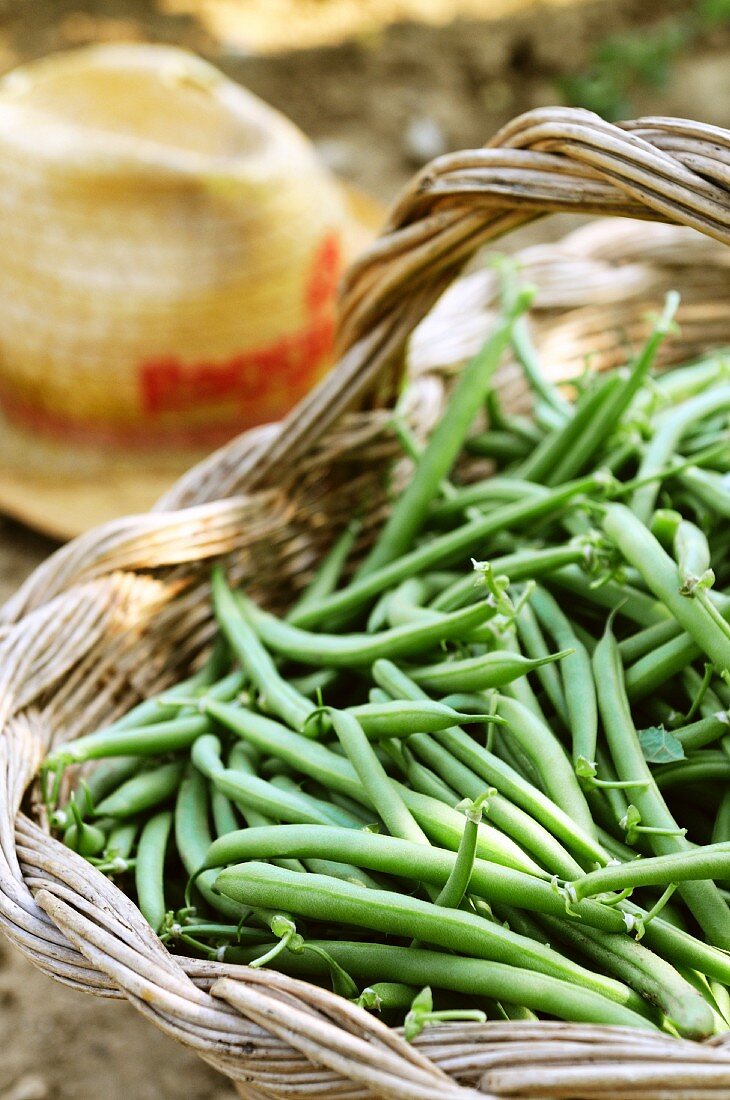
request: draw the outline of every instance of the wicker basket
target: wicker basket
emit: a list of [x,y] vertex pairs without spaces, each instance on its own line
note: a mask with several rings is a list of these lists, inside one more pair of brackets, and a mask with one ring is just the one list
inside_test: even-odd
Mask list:
[[[383,468],[396,452],[387,417],[402,373],[406,339],[478,246],[549,211],[576,211],[674,223],[690,228],[626,223],[590,225],[555,246],[540,246],[522,254],[528,276],[540,287],[532,319],[547,363],[576,366],[586,349],[600,348],[598,367],[624,360],[644,332],[643,316],[670,285],[683,291],[682,334],[669,351],[678,358],[730,341],[727,251],[730,235],[730,133],[682,120],[646,119],[612,127],[588,112],[551,109],[525,114],[501,131],[486,148],[442,157],[418,177],[395,205],[382,237],[347,275],[342,303],[339,366],[285,422],[247,433],[186,475],[150,515],[110,523],[67,545],[36,571],[2,611],[0,621],[0,922],[10,938],[40,969],[70,986],[105,997],[125,997],[156,1024],[236,1081],[243,1097],[332,1097],[348,1100],[374,1095],[445,1100],[482,1096],[719,1100],[730,1095],[730,1042],[717,1039],[702,1045],[626,1029],[547,1023],[495,1023],[433,1027],[411,1045],[376,1019],[327,991],[273,973],[192,960],[167,953],[131,901],[82,859],[50,837],[33,794],[32,780],[47,746],[108,721],[146,693],[166,685],[200,655],[211,634],[207,562],[219,554],[268,606],[281,606],[306,581],[313,565],[363,496],[373,519],[365,543],[384,513]],[[409,413],[415,426],[426,433],[440,410],[450,370],[489,325],[495,290],[490,273],[477,273],[456,284],[416,334]],[[499,382],[515,406],[524,396],[516,367],[506,363]]]

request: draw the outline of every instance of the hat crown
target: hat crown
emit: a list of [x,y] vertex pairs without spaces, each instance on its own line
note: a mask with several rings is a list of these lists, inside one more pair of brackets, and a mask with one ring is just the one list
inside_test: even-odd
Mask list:
[[54,441],[132,448],[194,450],[217,444],[252,425],[280,418],[320,376],[329,363],[337,281],[342,263],[346,216],[337,185],[319,161],[311,144],[291,122],[199,58],[171,46],[111,45],[74,50],[25,65],[0,81],[0,300],[0,406],[8,419]]

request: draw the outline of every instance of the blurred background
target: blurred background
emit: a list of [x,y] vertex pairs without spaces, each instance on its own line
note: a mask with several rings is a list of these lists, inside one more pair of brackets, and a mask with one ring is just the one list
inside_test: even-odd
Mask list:
[[724,125],[730,113],[730,0],[393,0],[0,0],[0,70],[63,48],[96,42],[143,41],[171,43],[195,50],[290,117],[314,140],[322,157],[333,168],[387,202],[418,165],[443,151],[481,144],[504,122],[525,110],[558,102],[589,107],[611,120],[643,114],[678,114]]
[[[442,152],[480,144],[508,119],[531,108],[558,103],[587,107],[612,120],[643,115],[680,115],[727,127],[730,123],[730,0],[241,0],[0,0],[0,72],[56,51],[93,43],[148,42],[178,45],[198,53],[292,119],[313,141],[320,159],[335,173],[386,205],[418,167]],[[219,1077],[124,1006],[85,998],[43,977],[0,942],[0,1100],[93,1100],[171,1100],[185,1093],[187,1100],[223,1100],[233,1093]],[[56,544],[10,520],[0,519],[0,599],[4,599]],[[565,229],[550,222],[530,227],[528,240],[546,239]]]

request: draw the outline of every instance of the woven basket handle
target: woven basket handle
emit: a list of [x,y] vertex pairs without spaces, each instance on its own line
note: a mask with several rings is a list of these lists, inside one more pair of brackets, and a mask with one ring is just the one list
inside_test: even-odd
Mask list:
[[471,257],[482,245],[553,211],[664,221],[688,226],[730,245],[730,132],[701,123],[671,118],[646,118],[614,125],[583,109],[544,108],[521,115],[498,132],[484,148],[440,156],[411,181],[393,207],[380,236],[350,268],[343,281],[337,342],[339,361],[323,382],[294,409],[278,430],[265,433],[254,443],[240,438],[189,473],[157,506],[168,510],[220,496],[222,481],[226,492],[247,491],[279,480],[346,409],[388,403],[404,369],[403,351],[410,334]]

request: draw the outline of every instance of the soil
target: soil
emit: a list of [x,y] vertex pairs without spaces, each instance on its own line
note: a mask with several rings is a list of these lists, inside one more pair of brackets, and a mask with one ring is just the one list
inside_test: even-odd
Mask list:
[[[480,143],[508,119],[521,111],[559,101],[555,77],[584,66],[594,43],[607,34],[665,18],[692,5],[671,0],[600,0],[552,2],[543,8],[530,0],[383,0],[369,5],[347,0],[276,0],[276,22],[287,29],[287,39],[272,39],[269,0],[164,0],[159,6],[147,0],[0,0],[0,71],[55,49],[101,40],[147,40],[172,42],[197,50],[292,117],[313,138],[330,166],[387,202],[418,165],[441,151]],[[0,940],[0,1100],[172,1100],[184,1093],[188,1100],[234,1100],[230,1086],[194,1056],[150,1026],[128,1006],[91,999],[51,982]],[[708,30],[696,52],[679,62],[666,89],[644,89],[636,98],[636,113],[680,114],[727,126],[730,100],[730,47],[727,32]],[[0,602],[53,550],[52,542],[0,519]],[[431,22],[414,22],[420,10]],[[540,236],[556,234],[541,227]],[[346,32],[346,41],[331,41]]]

